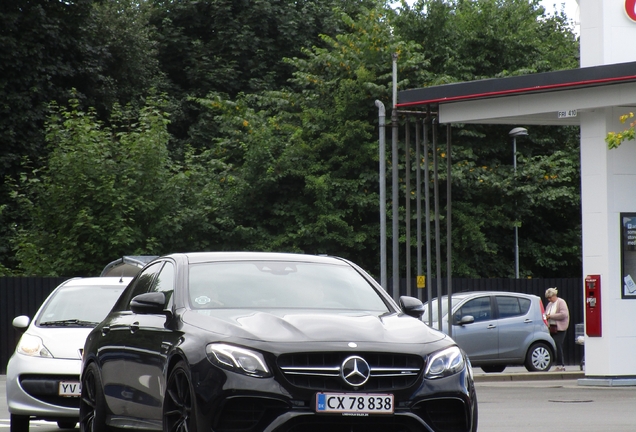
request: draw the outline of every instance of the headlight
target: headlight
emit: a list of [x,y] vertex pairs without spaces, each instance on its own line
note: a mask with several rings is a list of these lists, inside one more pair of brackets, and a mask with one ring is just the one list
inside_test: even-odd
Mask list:
[[219,343],[214,343],[206,346],[206,354],[212,363],[222,368],[250,376],[262,378],[272,376],[266,365],[264,359],[260,353],[246,349],[237,347],[231,345]]
[[465,366],[464,358],[460,350],[457,346],[453,346],[433,354],[430,357],[425,372],[425,377],[429,379],[439,378],[451,375],[460,372]]
[[47,348],[45,347],[41,338],[33,335],[28,334],[24,334],[21,338],[17,346],[16,351],[21,354],[34,357],[38,357],[53,358],[53,357]]

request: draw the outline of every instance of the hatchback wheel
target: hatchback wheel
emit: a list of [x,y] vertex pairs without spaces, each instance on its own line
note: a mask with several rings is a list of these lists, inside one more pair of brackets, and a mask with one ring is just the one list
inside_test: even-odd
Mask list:
[[10,432],[28,432],[29,428],[30,416],[25,416],[10,414]]
[[546,371],[550,369],[552,362],[552,353],[548,345],[542,342],[538,342],[531,346],[527,353],[525,365],[526,369],[531,372],[540,371]]
[[167,384],[163,410],[163,428],[164,432],[196,432],[195,398],[188,372],[186,362],[179,362],[170,373]]
[[66,420],[64,421],[57,421],[57,424],[58,428],[63,429],[74,429],[77,423],[76,421],[72,420]]
[[111,429],[105,423],[106,418],[105,411],[105,401],[101,379],[98,368],[94,362],[88,365],[82,376],[82,384],[80,404],[80,432],[107,432]]

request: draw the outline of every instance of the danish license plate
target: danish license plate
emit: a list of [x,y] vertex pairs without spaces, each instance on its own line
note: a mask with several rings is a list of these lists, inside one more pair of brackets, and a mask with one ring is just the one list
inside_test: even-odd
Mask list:
[[316,396],[316,413],[339,413],[357,415],[380,414],[392,414],[394,411],[394,396],[391,394],[370,394],[348,393],[318,393]]
[[80,382],[74,381],[60,381],[58,387],[58,392],[59,396],[68,397],[79,397],[81,394],[81,386]]

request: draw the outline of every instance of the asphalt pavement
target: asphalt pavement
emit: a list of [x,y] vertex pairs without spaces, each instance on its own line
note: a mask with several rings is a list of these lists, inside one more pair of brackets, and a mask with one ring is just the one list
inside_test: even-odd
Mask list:
[[[633,432],[636,428],[636,386],[618,387],[579,385],[579,379],[584,377],[584,372],[575,366],[566,368],[566,372],[528,372],[522,367],[509,367],[500,373],[485,373],[479,368],[473,368],[476,385],[479,414],[479,432],[534,432],[547,429],[552,430],[584,432]],[[9,417],[7,409],[5,392],[6,376],[0,376],[0,432],[9,430]],[[62,432],[55,423],[32,421],[30,426],[31,432]]]

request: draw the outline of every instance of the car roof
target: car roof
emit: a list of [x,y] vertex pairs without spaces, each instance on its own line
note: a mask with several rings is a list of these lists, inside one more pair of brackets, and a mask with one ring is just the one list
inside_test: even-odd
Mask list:
[[60,286],[68,287],[87,286],[119,286],[123,284],[126,286],[132,279],[132,277],[89,277],[85,278],[76,278],[70,279],[62,283]]
[[461,299],[469,297],[477,296],[490,295],[507,295],[521,297],[529,298],[538,297],[537,295],[516,292],[498,291],[469,291],[465,292],[452,293],[452,297],[455,299]]
[[259,260],[272,261],[286,261],[305,262],[331,264],[346,265],[343,259],[337,257],[322,255],[316,255],[292,253],[268,252],[194,252],[182,254],[173,254],[168,256],[176,256],[180,255],[186,257],[189,263],[217,262],[224,261],[255,261]]

